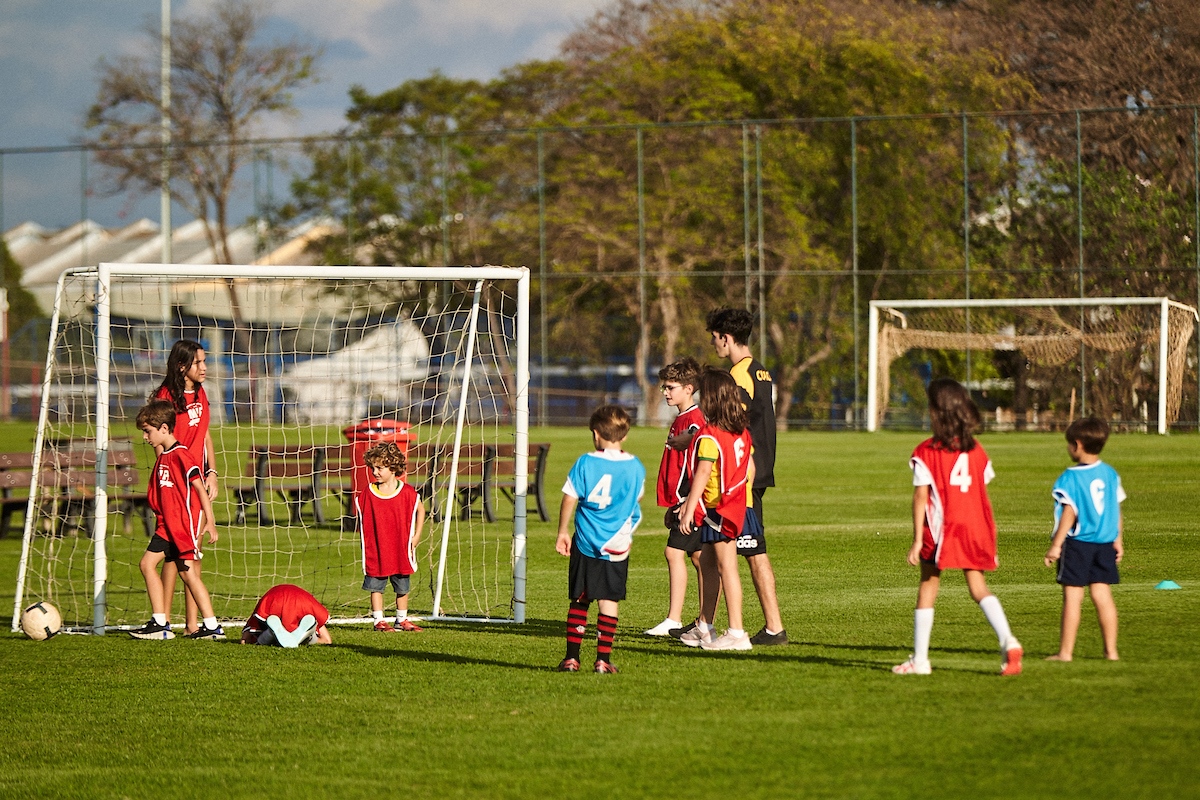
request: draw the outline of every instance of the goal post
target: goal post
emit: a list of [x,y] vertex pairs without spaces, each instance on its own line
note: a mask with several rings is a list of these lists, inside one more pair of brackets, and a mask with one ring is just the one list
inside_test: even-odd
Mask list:
[[[1126,373],[1154,371],[1157,381],[1157,431],[1165,435],[1179,412],[1189,342],[1200,316],[1195,308],[1164,297],[1102,298],[926,299],[873,300],[869,303],[867,429],[874,432],[882,427],[890,399],[890,367],[895,360],[911,349],[954,351],[1009,351],[1025,353],[1032,361],[1060,369],[1077,357],[1082,386],[1086,386],[1085,361],[1090,351],[1126,359]],[[1068,321],[1057,312],[1061,309],[1076,309],[1079,317]],[[928,313],[932,318],[941,312],[941,320],[913,321],[914,314]],[[1132,380],[1123,389],[1138,391]],[[1081,407],[1086,401],[1085,391],[1079,396]],[[973,328],[971,311],[978,310]]]
[[[524,622],[529,444],[529,270],[522,267],[313,267],[238,265],[102,265],[67,272],[60,280],[54,307],[14,606],[14,631],[26,598],[47,599],[60,607],[68,627],[98,633],[143,622],[148,610],[137,564],[147,534],[130,523],[153,457],[132,427],[133,415],[162,378],[166,354],[175,338],[199,339],[208,354],[207,392],[221,485],[214,509],[222,539],[206,549],[202,570],[221,619],[245,619],[259,595],[276,582],[299,582],[329,607],[335,623],[365,619],[359,532],[346,524],[350,500],[349,475],[361,464],[347,460],[349,427],[371,417],[391,420],[406,428],[405,442],[429,459],[423,499],[429,508],[409,609],[426,619]],[[511,449],[511,518],[488,524],[472,506],[480,496],[479,453],[495,454],[502,445]],[[254,454],[309,459],[264,473],[254,467]],[[131,485],[135,462],[142,469],[139,485]],[[116,513],[124,513],[124,528],[112,529]]]

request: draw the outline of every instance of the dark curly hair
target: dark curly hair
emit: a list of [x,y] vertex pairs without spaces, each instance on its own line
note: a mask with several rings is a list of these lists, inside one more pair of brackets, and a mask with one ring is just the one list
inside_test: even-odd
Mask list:
[[974,435],[982,426],[982,417],[966,388],[950,378],[941,378],[931,382],[927,388],[931,425],[935,442],[946,449],[964,452],[972,450],[975,445]]

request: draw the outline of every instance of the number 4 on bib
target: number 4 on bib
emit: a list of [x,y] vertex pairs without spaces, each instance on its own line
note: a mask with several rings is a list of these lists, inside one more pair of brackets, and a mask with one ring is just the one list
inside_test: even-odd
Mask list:
[[612,503],[611,491],[612,479],[612,474],[604,473],[587,497],[587,502],[595,504],[601,511]]
[[963,493],[969,492],[973,480],[969,470],[969,459],[967,453],[962,453],[957,458],[950,474],[949,480],[949,484],[958,488]]

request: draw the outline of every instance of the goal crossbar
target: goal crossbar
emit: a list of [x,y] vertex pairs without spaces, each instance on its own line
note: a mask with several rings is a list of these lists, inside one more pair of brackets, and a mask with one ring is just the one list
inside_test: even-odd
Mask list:
[[867,425],[868,431],[877,431],[881,426],[880,404],[886,405],[887,398],[879,398],[880,372],[881,368],[879,346],[881,312],[893,312],[903,320],[902,309],[938,309],[1069,307],[1134,306],[1156,306],[1160,307],[1158,360],[1159,380],[1158,407],[1158,434],[1166,434],[1168,429],[1167,410],[1167,384],[1169,340],[1169,313],[1172,308],[1187,312],[1199,322],[1200,314],[1196,308],[1165,297],[1085,297],[1079,298],[947,299],[918,299],[874,300],[869,302],[869,315]]
[[[513,410],[514,433],[512,559],[513,594],[512,598],[513,622],[525,622],[529,397],[529,328],[530,274],[528,268],[499,266],[386,267],[328,266],[131,264],[103,262],[97,266],[64,271],[57,286],[60,299],[67,279],[96,279],[95,314],[96,335],[95,470],[93,529],[92,633],[103,634],[107,626],[107,561],[105,544],[108,520],[109,373],[111,361],[111,286],[114,278],[261,279],[475,281],[475,301],[478,305],[481,281],[513,281],[517,285],[516,349],[514,365]],[[25,570],[29,558],[35,515],[32,511],[38,489],[38,465],[49,406],[49,383],[54,339],[57,332],[60,300],[56,300],[46,369],[34,453],[34,467],[16,587],[12,630],[18,630],[22,607]],[[440,600],[445,558],[445,533],[436,593]],[[457,460],[463,417],[458,414],[453,457]],[[463,398],[470,378],[469,358],[463,376]],[[440,608],[436,603],[429,618],[439,618]]]

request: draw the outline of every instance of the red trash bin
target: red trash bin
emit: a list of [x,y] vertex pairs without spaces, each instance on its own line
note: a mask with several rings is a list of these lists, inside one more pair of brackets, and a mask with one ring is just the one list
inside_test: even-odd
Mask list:
[[373,473],[363,462],[363,456],[368,448],[376,443],[389,441],[395,443],[402,453],[407,454],[408,445],[415,441],[415,435],[411,431],[411,426],[409,422],[383,419],[366,420],[343,429],[343,433],[347,440],[354,445],[353,449],[355,462],[358,467],[353,473],[352,484],[356,494],[366,488],[373,480]]

